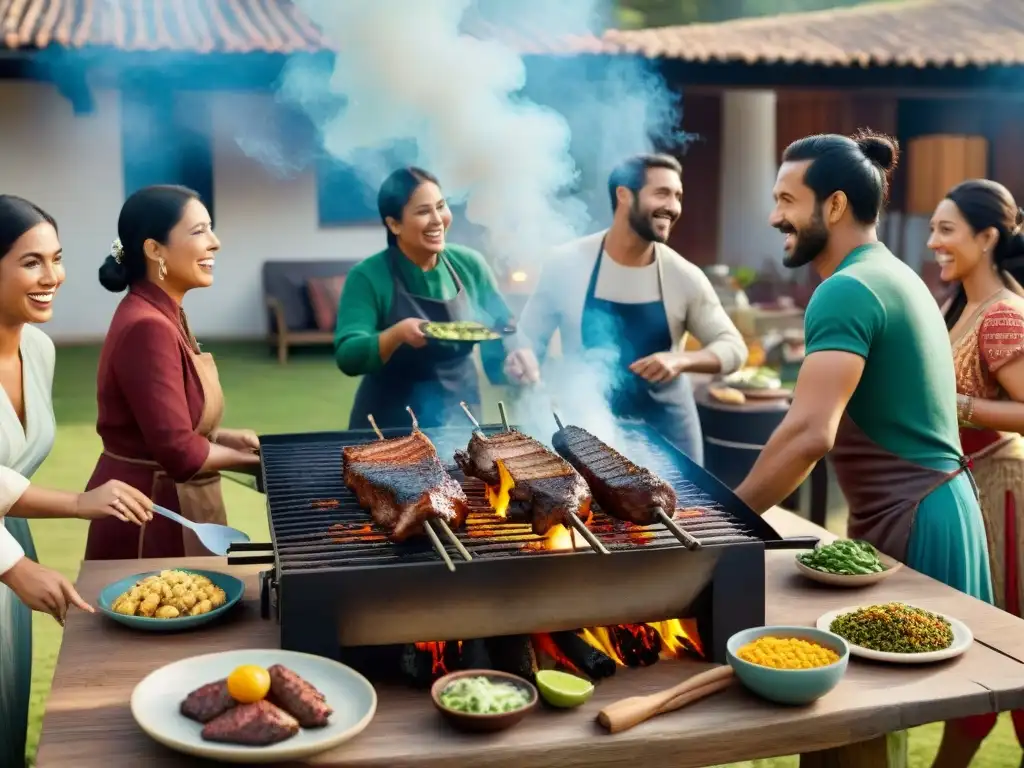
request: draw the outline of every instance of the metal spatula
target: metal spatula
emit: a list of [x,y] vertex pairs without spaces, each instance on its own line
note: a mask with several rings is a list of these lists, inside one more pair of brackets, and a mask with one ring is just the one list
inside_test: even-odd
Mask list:
[[206,523],[196,523],[168,509],[158,505],[153,505],[153,511],[193,531],[197,536],[201,544],[217,556],[227,556],[231,544],[245,543],[250,541],[250,537],[243,532],[232,527]]

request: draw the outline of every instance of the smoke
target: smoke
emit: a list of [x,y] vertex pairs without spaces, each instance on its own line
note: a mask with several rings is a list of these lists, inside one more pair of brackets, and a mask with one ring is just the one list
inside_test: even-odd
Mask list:
[[496,266],[536,264],[545,251],[586,231],[594,219],[608,215],[604,181],[614,164],[628,154],[652,149],[652,138],[671,144],[680,139],[678,98],[643,59],[520,55],[521,41],[553,40],[601,30],[603,3],[599,0],[434,0],[414,4],[404,0],[298,0],[297,4],[324,33],[338,53],[329,68],[314,60],[294,58],[283,72],[277,97],[285,104],[299,108],[312,120],[326,154],[352,167],[373,193],[388,172],[402,164],[414,163],[436,173],[451,201],[465,204],[464,215],[481,233],[483,250]]

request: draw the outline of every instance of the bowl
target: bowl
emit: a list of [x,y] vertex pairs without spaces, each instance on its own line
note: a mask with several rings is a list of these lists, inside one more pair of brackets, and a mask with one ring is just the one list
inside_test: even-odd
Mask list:
[[[434,704],[450,723],[461,730],[473,732],[494,732],[504,730],[515,725],[538,705],[538,691],[532,684],[518,676],[496,670],[476,669],[453,672],[438,679],[431,688],[431,697]],[[440,695],[450,684],[459,679],[469,677],[484,677],[491,681],[512,684],[529,693],[529,702],[519,709],[508,712],[489,714],[468,713],[448,708],[441,702]]]
[[[846,671],[851,650],[845,640],[833,633],[810,627],[792,626],[774,626],[747,629],[734,634],[727,642],[727,655],[729,664],[742,684],[756,694],[766,699],[780,704],[797,705],[809,704],[827,694],[839,683]],[[745,661],[737,656],[738,650],[745,645],[765,636],[770,637],[803,639],[833,650],[839,657],[838,661],[827,666],[808,669],[787,670],[762,666]]]
[[112,604],[121,594],[130,589],[137,583],[152,575],[159,575],[160,571],[152,571],[133,575],[113,582],[102,589],[97,600],[97,606],[100,612],[112,620],[138,630],[146,631],[171,632],[192,629],[219,619],[242,599],[245,589],[244,583],[235,577],[219,572],[188,568],[166,570],[183,570],[189,573],[207,577],[212,583],[224,590],[227,601],[221,606],[207,613],[170,619],[161,619],[119,614],[112,610]]
[[812,568],[799,560],[799,553],[794,559],[797,570],[803,575],[812,580],[826,585],[847,588],[858,588],[872,585],[890,577],[902,568],[902,563],[895,559],[879,551],[878,558],[884,567],[883,571],[875,573],[846,575],[830,573]]

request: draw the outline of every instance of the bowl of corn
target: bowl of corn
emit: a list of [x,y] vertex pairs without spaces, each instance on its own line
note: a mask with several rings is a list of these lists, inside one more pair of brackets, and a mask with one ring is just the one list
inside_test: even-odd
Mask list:
[[747,629],[734,634],[727,642],[727,655],[729,663],[742,684],[757,695],[774,702],[793,705],[809,704],[831,691],[841,680],[847,668],[850,654],[848,643],[837,635],[810,627],[774,626]]

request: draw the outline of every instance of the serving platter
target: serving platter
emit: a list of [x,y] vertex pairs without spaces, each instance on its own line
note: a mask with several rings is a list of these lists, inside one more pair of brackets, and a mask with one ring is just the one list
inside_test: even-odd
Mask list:
[[500,328],[490,328],[480,323],[468,321],[442,322],[425,321],[418,326],[425,337],[432,340],[458,344],[461,343],[474,344],[486,341],[496,340],[515,333],[515,328],[511,326]]
[[204,576],[226,592],[226,603],[208,612],[194,616],[186,616],[170,619],[142,617],[117,613],[112,608],[113,603],[122,594],[147,577],[159,575],[161,571],[153,571],[136,574],[114,582],[103,588],[97,600],[97,606],[100,612],[112,620],[138,630],[147,631],[168,632],[192,629],[219,619],[240,601],[244,594],[245,588],[244,583],[237,578],[220,572],[195,569],[179,569],[191,574]]
[[[953,634],[952,644],[947,648],[937,651],[918,653],[903,653],[883,652],[863,647],[847,641],[852,655],[871,660],[900,664],[921,664],[937,662],[957,657],[965,653],[974,641],[973,634],[968,626],[961,621],[945,614],[935,611],[928,612],[945,619],[950,623]],[[850,606],[827,612],[817,619],[816,626],[819,630],[831,632],[831,624],[839,616],[866,608],[877,603]],[[907,603],[903,604],[919,610],[929,610]]]
[[[203,655],[181,660],[157,669],[137,684],[131,696],[130,706],[133,717],[141,729],[156,741],[172,749],[192,756],[231,763],[260,764],[303,759],[336,747],[362,732],[375,716],[378,696],[370,682],[356,671],[336,661],[319,656],[276,649],[251,649]],[[202,725],[181,715],[179,707],[189,693],[204,685],[225,678],[239,665],[255,665],[267,668],[275,664],[286,666],[319,690],[333,711],[325,728],[303,729],[287,740],[267,746],[244,746],[206,741],[201,738]]]
[[797,569],[801,574],[814,581],[831,586],[846,588],[858,588],[872,585],[887,579],[902,568],[902,563],[879,552],[878,555],[879,559],[885,567],[883,571],[875,573],[849,575],[830,573],[818,570],[804,564],[798,559],[794,559]]

